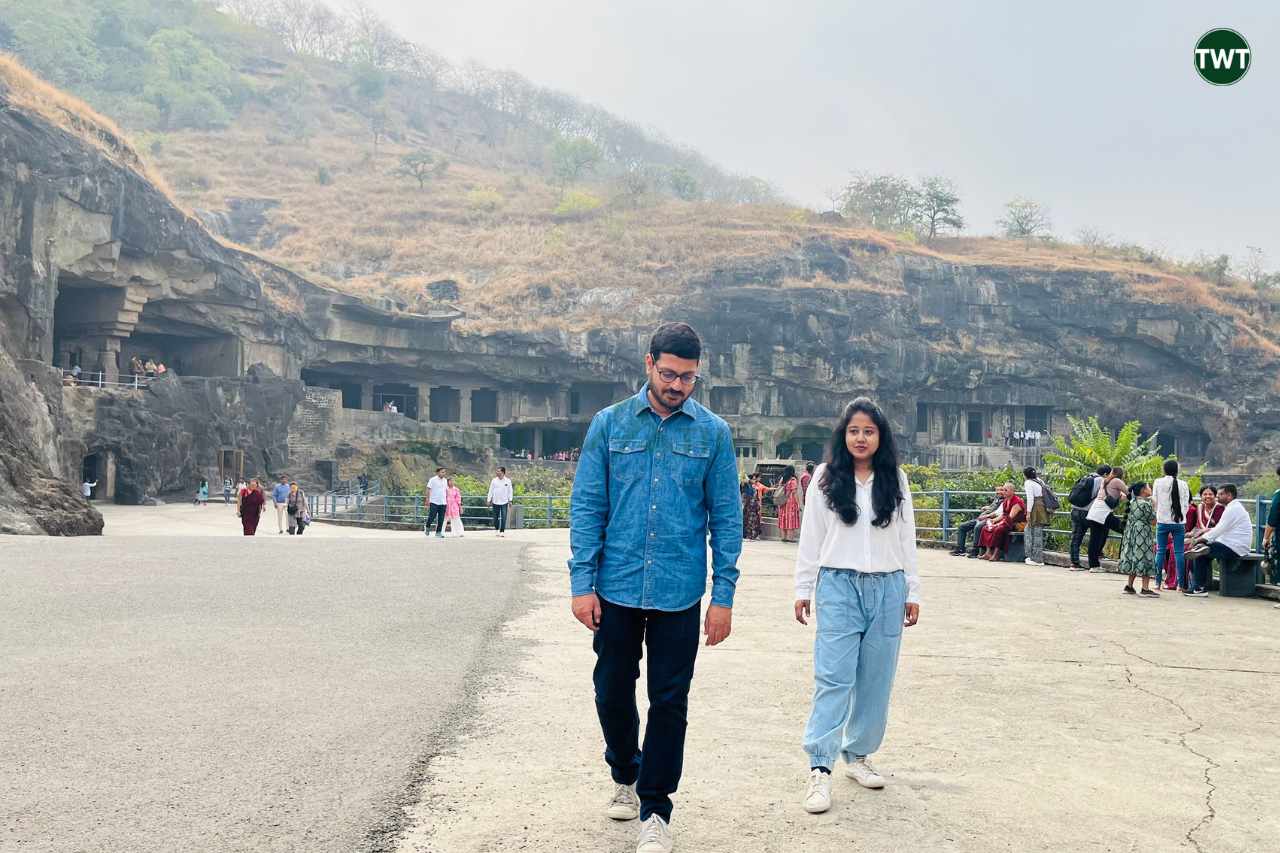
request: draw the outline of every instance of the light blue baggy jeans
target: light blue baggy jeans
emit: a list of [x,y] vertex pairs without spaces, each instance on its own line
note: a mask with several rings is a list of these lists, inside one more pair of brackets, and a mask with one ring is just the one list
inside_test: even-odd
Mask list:
[[804,736],[804,748],[812,765],[833,768],[837,754],[849,762],[873,753],[880,747],[886,726],[890,695],[898,661],[907,591],[905,577],[901,571],[881,574],[821,568],[815,590],[816,631],[814,653],[814,693],[811,712]]

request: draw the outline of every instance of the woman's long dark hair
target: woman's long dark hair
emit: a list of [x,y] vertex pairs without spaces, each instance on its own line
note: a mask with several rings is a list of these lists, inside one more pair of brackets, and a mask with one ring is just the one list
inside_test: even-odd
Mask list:
[[873,480],[872,489],[873,525],[883,528],[889,525],[903,498],[899,477],[898,456],[890,424],[877,404],[867,397],[859,397],[847,406],[840,420],[833,431],[827,455],[828,462],[819,486],[826,496],[828,505],[846,525],[854,525],[859,517],[856,496],[857,485],[854,470],[854,459],[847,446],[846,431],[853,416],[860,412],[868,416],[879,430],[879,446],[872,459]]
[[1139,498],[1142,491],[1147,486],[1146,482],[1140,481],[1130,486],[1129,493],[1129,499],[1130,503]]
[[1175,522],[1182,523],[1184,519],[1180,493],[1180,481],[1177,476],[1179,470],[1179,466],[1176,460],[1171,459],[1164,461],[1163,470],[1165,475],[1173,477],[1171,492],[1172,516]]

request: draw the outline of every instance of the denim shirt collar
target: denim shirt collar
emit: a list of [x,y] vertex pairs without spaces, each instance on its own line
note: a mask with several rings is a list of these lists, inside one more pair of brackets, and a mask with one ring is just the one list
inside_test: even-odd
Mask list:
[[[647,411],[653,411],[648,395],[650,386],[647,381],[640,390],[632,399],[631,414],[637,416]],[[681,407],[673,411],[671,417],[682,413],[695,421],[705,420],[705,413],[701,406],[690,396],[684,402]]]

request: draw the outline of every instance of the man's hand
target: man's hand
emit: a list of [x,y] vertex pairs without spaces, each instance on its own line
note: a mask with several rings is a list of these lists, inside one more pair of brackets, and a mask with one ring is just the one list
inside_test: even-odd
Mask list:
[[602,613],[599,599],[595,593],[589,593],[578,596],[574,596],[571,601],[571,606],[574,617],[593,632],[599,629]]
[[907,603],[905,607],[904,627],[909,627],[917,624],[919,617],[919,604],[915,603]]
[[732,612],[731,608],[713,604],[709,606],[705,617],[704,630],[707,646],[714,646],[728,638],[731,632],[731,626]]
[[796,620],[803,625],[808,625],[807,617],[811,615],[811,599],[795,600],[794,610]]

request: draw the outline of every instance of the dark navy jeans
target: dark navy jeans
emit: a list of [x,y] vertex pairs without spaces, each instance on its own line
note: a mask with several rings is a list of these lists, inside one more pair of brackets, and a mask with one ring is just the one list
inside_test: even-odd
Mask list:
[[[605,758],[616,784],[635,784],[641,804],[641,821],[656,813],[669,822],[672,810],[671,796],[677,789],[682,770],[688,698],[700,636],[700,602],[685,610],[674,612],[624,607],[601,599],[602,619],[592,643],[598,659],[594,671],[595,701],[606,745]],[[635,693],[643,647],[648,647],[647,685],[650,702],[642,750]]]

